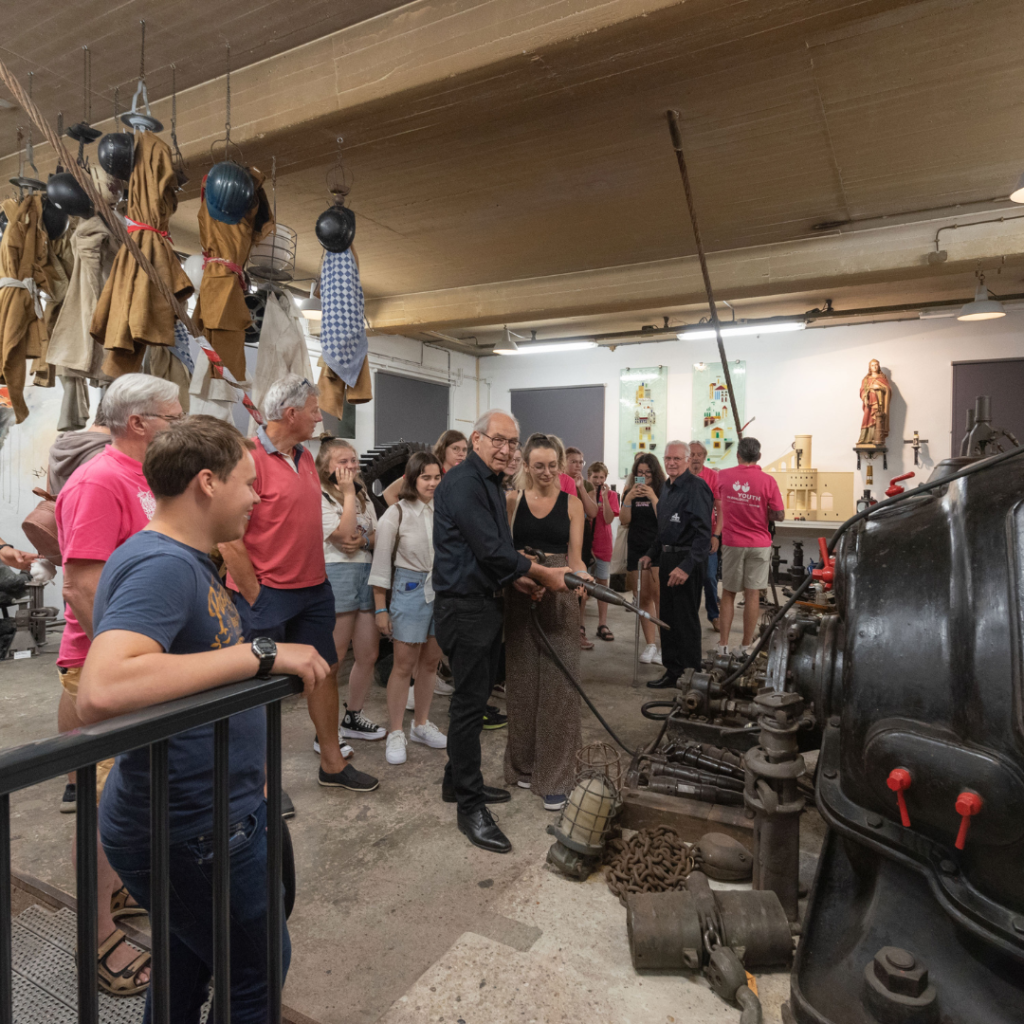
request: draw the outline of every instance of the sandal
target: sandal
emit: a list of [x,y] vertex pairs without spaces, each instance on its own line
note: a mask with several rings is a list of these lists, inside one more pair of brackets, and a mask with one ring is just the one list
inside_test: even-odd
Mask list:
[[588,650],[593,649],[594,645],[593,642],[589,641],[586,636],[585,628],[581,625],[580,630],[580,645],[581,649]]
[[[137,975],[151,964],[151,954],[140,950],[138,956],[124,968],[115,974],[109,967],[107,962],[110,955],[123,943],[128,941],[125,933],[116,928],[99,948],[98,965],[98,983],[101,990],[112,996],[125,997],[145,994],[151,982],[137,983]],[[134,949],[139,948],[128,942],[129,946]]]
[[615,637],[607,625],[599,625],[595,634],[603,641],[613,641]]
[[146,909],[136,903],[130,905],[128,901],[132,898],[126,888],[122,886],[112,894],[110,907],[111,917],[115,922],[123,918],[127,919],[147,915]]

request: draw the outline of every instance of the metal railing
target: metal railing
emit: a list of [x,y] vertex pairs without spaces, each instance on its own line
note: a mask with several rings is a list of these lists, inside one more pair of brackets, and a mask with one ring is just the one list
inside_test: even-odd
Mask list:
[[[267,718],[267,965],[269,1020],[274,1024],[281,1022],[283,916],[282,897],[281,744],[281,699],[302,692],[302,682],[291,675],[235,683],[15,748],[0,751],[0,1024],[14,1024],[13,1007],[10,793],[76,771],[77,825],[77,946],[80,965],[96,965],[98,957],[97,920],[97,851],[96,762],[146,746],[150,750],[151,950],[152,1017],[155,1024],[170,1024],[169,926],[169,860],[170,856],[168,740],[178,734],[213,722],[213,809],[214,813],[213,908],[214,994],[211,1019],[216,1024],[230,1024],[229,717],[265,705]],[[78,1019],[81,1024],[99,1024],[98,977],[96,969],[78,970]]]

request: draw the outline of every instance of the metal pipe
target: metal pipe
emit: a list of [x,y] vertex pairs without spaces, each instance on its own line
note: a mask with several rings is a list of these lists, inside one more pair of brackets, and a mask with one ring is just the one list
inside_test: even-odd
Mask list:
[[283,822],[281,817],[282,725],[280,701],[266,705],[267,729],[266,770],[267,792],[267,918],[268,940],[267,995],[270,1024],[281,1024],[281,997],[283,981],[282,843]]
[[214,724],[213,817],[214,843],[213,878],[213,938],[214,984],[213,1017],[214,1024],[231,1024],[230,996],[230,875],[229,822],[229,719],[221,719]]
[[77,925],[77,956],[80,967],[77,973],[78,1017],[79,1024],[99,1024],[98,991],[98,975],[95,966],[98,960],[97,909],[97,861],[96,765],[92,764],[78,769],[76,775],[77,804],[76,811],[77,862],[76,867]]
[[169,917],[169,780],[168,741],[164,740],[150,746],[150,848],[151,904],[149,911],[151,927],[151,1013],[155,1024],[170,1024],[171,1018],[170,1008]]
[[13,952],[11,919],[12,913],[11,884],[10,821],[9,815],[10,805],[9,795],[3,793],[0,797],[0,1024],[13,1024],[13,969],[12,960]]
[[697,219],[687,168],[683,151],[678,121],[679,112],[671,109],[666,112],[671,137],[682,179],[700,264],[719,353],[727,386],[737,437],[742,440],[742,425],[738,411],[723,341],[703,244]]

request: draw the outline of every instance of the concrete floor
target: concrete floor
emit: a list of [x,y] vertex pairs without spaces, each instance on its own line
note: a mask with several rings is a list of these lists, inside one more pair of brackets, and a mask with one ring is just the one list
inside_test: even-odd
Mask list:
[[[285,785],[298,810],[290,825],[295,846],[299,892],[290,923],[294,954],[284,996],[287,1004],[323,1024],[410,1024],[421,1021],[478,1024],[537,1022],[645,1024],[656,1021],[736,1021],[737,1012],[714,997],[703,980],[687,974],[636,974],[629,962],[624,910],[597,875],[582,885],[548,871],[543,862],[551,840],[544,828],[556,819],[531,792],[514,789],[512,802],[496,808],[501,825],[513,842],[513,853],[501,857],[473,848],[455,828],[455,808],[439,800],[445,753],[410,744],[408,763],[394,768],[384,762],[384,743],[356,743],[356,766],[381,778],[380,790],[366,795],[319,788],[312,730],[303,701],[286,701],[283,716]],[[651,741],[656,727],[639,715],[639,705],[656,695],[643,684],[663,671],[657,666],[640,666],[637,687],[633,686],[633,619],[613,608],[609,622],[618,639],[582,653],[583,676],[589,694],[629,746]],[[62,779],[11,796],[12,853],[15,866],[73,893],[74,883],[69,856],[75,817],[57,812]],[[58,691],[53,654],[0,666],[0,749],[54,733]],[[789,992],[785,972],[758,976],[768,1021],[779,1022],[779,1005]],[[505,732],[482,734],[486,781],[501,785]],[[809,882],[820,837],[820,821],[808,814],[802,872]],[[385,721],[384,690],[375,686],[364,710],[375,720]],[[584,708],[584,742],[608,739],[595,718]],[[446,700],[437,697],[431,717],[444,732],[447,724]],[[597,620],[590,602],[588,632],[593,635]]]

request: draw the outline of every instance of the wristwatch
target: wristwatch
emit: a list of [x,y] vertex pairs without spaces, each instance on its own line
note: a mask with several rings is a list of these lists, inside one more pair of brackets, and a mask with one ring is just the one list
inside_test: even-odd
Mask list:
[[256,678],[269,678],[277,656],[277,646],[274,640],[267,637],[256,637],[251,644],[252,653],[259,659],[259,668],[256,674]]

